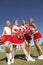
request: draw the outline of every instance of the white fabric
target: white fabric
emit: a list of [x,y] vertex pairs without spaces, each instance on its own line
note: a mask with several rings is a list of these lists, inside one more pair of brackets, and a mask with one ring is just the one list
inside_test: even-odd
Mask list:
[[20,30],[19,29],[19,27],[15,25],[11,28],[14,29]]
[[[4,35],[11,35],[11,29],[8,27],[4,27],[3,34],[4,32]],[[6,31],[6,34],[5,33]]]

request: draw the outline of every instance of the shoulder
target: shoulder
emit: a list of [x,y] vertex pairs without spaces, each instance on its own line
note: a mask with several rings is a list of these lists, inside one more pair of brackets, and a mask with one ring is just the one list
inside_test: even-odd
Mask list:
[[6,25],[4,28],[5,29],[7,29]]
[[19,29],[19,27],[14,25],[12,28],[15,29]]

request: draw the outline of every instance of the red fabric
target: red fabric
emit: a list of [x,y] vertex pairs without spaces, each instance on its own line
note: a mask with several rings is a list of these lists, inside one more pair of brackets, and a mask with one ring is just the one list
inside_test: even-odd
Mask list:
[[36,32],[38,33],[34,34],[34,40],[39,40],[43,37],[42,36],[40,32]]
[[9,41],[11,41],[11,36],[9,35],[5,35],[3,36],[4,38],[4,42]]
[[14,35],[13,36],[7,35],[3,35],[5,36],[0,36],[0,44],[1,46],[4,42],[8,41],[15,45],[18,45],[19,43],[19,45],[23,43],[23,39],[18,38],[18,36]]
[[19,36],[13,35],[11,38],[11,40],[12,44],[16,45],[24,43],[23,42],[23,40],[19,38],[17,37]]
[[0,44],[1,46],[4,42],[4,37],[2,36],[0,36]]
[[24,40],[27,40],[31,41],[32,39],[33,38],[29,35],[27,34],[24,35]]

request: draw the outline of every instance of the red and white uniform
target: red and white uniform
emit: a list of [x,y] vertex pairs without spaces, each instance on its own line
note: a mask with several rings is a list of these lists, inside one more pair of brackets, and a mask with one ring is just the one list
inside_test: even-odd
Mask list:
[[7,41],[11,41],[11,31],[12,27],[11,26],[9,27],[5,26],[7,27],[4,27],[3,31],[3,35],[1,36],[0,37],[0,45],[1,45],[5,42]]
[[23,31],[24,36],[23,39],[26,40],[27,40],[31,41],[32,39],[30,34],[29,33],[30,29],[28,25],[24,25],[24,27],[22,24],[21,28],[24,29],[24,33]]
[[42,36],[40,32],[38,31],[36,31],[34,35],[34,41],[39,40],[43,37]]
[[19,33],[19,38],[23,39],[24,37],[24,35],[26,32],[25,33],[26,29],[24,26],[20,26],[19,30],[20,34]]
[[20,32],[24,34],[27,32],[25,32],[26,30],[25,25],[24,27],[23,24],[20,28]]
[[11,35],[11,31],[10,27],[6,27],[8,26],[4,27],[3,34],[4,35]]
[[[20,44],[19,45],[23,43],[23,40],[18,37],[20,35],[18,34],[13,33],[15,34],[13,35],[11,40],[12,44],[16,45]],[[13,30],[17,33],[19,33],[19,29],[20,30],[18,26],[14,25],[12,29]]]
[[11,32],[11,27],[6,27],[8,26],[4,27],[3,32],[4,42],[12,40],[11,39],[11,34],[12,30]]
[[43,37],[42,36],[41,33],[37,30],[35,30],[31,25],[30,27],[31,31],[34,36],[33,40],[34,38],[34,41],[39,40]]

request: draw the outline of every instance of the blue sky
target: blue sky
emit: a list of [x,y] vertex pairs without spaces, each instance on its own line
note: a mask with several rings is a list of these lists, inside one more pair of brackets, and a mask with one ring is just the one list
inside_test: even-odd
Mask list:
[[12,25],[13,25],[13,21],[16,19],[20,20],[19,21],[19,27],[21,24],[21,20],[24,19],[28,22],[29,20],[29,18],[33,18],[35,22],[38,27],[38,28],[42,35],[43,35],[43,0],[0,0],[0,36],[2,33],[3,28],[5,25],[6,20],[10,20]]

